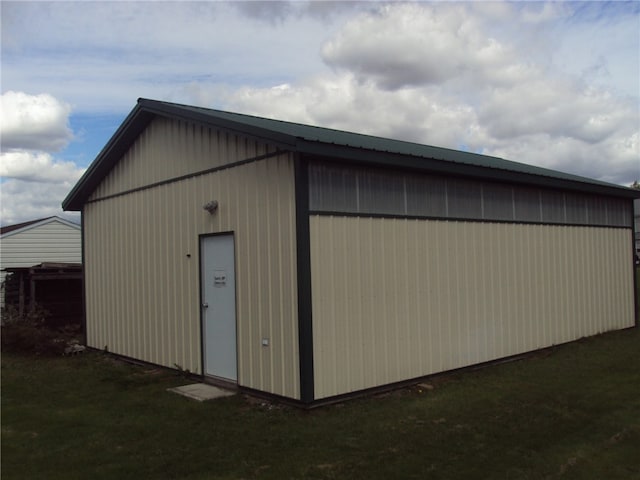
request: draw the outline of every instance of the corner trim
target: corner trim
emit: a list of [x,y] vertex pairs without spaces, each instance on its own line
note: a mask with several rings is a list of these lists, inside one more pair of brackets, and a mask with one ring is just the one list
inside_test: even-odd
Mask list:
[[634,229],[629,226],[606,225],[579,223],[528,221],[512,220],[484,219],[469,217],[450,217],[422,215],[394,214],[362,213],[354,212],[338,211],[310,210],[308,215],[315,216],[334,216],[339,217],[362,218],[398,219],[413,220],[430,220],[456,222],[483,223],[492,223],[522,225],[557,226],[574,227],[599,228],[614,229]]
[[631,258],[630,260],[632,264],[632,283],[634,303],[634,328],[640,326],[640,294],[639,290],[640,286],[639,284],[640,266],[636,266],[635,261],[636,250],[635,239],[635,217],[634,200],[630,200],[631,208],[631,226],[630,230],[631,242]]
[[298,311],[299,368],[300,380],[300,399],[302,403],[307,404],[311,403],[315,400],[314,385],[314,369],[312,307],[311,272],[310,245],[309,200],[308,165],[301,158],[299,154],[294,155],[294,169],[296,216],[296,244]]
[[88,345],[87,318],[87,310],[86,275],[85,236],[85,207],[83,204],[81,211],[81,221],[80,225],[81,237],[81,251],[82,273],[82,339],[82,344],[86,346]]

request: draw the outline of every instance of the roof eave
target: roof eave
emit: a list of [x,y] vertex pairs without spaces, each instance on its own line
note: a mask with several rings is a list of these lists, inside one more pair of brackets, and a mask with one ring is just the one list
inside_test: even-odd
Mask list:
[[137,104],[63,201],[62,208],[66,211],[81,211],[89,196],[155,116],[161,116],[195,123],[251,137],[271,144],[284,149],[291,150],[295,149],[296,137],[228,120],[213,118],[203,113],[192,111],[188,112],[176,105],[140,98]]
[[[486,165],[467,163],[466,155],[477,157],[477,154],[442,149],[433,147],[433,152],[427,151],[425,155],[417,155],[406,152],[394,152],[303,138],[291,134],[230,119],[217,117],[187,106],[140,98],[133,109],[62,203],[63,210],[80,211],[94,190],[156,115],[190,122],[250,137],[273,145],[283,150],[295,151],[305,155],[337,158],[357,162],[413,169],[437,173],[470,176],[499,181],[504,181],[555,188],[562,188],[628,198],[640,198],[640,191],[624,187],[567,174],[557,177],[552,170],[547,176],[545,169],[537,168],[535,172],[513,170]],[[488,164],[496,160],[505,161],[492,157],[486,157]]]
[[264,141],[284,149],[294,149],[297,140],[296,137],[272,130],[258,127],[227,119],[218,118],[205,113],[192,110],[185,110],[183,105],[174,104],[141,98],[138,101],[138,105],[146,111],[158,115],[190,122],[222,130],[233,133],[251,137],[257,140]]
[[110,139],[64,200],[61,207],[66,211],[79,211],[93,191],[133,142],[150,122],[153,117],[152,113],[147,112],[141,105],[137,104]]

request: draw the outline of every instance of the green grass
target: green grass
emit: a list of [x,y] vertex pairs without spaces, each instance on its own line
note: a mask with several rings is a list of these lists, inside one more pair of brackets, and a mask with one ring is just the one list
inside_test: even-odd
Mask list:
[[277,479],[298,478],[321,479],[389,479],[393,478],[440,479],[475,478],[492,479],[640,479],[640,329],[633,329],[575,342],[519,361],[432,379],[433,390],[415,387],[308,411],[274,405],[239,395],[202,404],[167,392],[166,388],[189,382],[175,373],[125,364],[97,352],[73,357],[44,358],[2,354],[2,479]]

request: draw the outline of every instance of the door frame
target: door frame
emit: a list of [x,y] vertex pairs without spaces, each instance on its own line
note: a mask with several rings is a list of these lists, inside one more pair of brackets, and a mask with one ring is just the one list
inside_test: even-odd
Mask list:
[[[239,385],[240,372],[238,368],[239,363],[238,332],[238,304],[237,300],[238,296],[237,287],[236,236],[234,231],[225,231],[198,235],[198,276],[199,300],[198,307],[200,312],[199,317],[199,322],[201,353],[201,364],[202,378],[208,380],[212,383],[217,383],[228,386],[235,386]],[[234,253],[233,264],[234,271],[235,317],[235,336],[236,346],[235,350],[236,356],[235,360],[236,364],[236,379],[235,381],[221,377],[206,374],[206,344],[205,329],[204,325],[205,321],[205,314],[202,306],[204,302],[202,278],[203,278],[203,244],[206,239],[218,236],[231,236],[233,244]]]

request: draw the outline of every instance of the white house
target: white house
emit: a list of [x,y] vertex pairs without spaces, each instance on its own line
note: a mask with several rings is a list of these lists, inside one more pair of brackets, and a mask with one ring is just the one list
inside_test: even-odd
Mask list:
[[4,282],[8,268],[19,268],[30,267],[44,263],[80,264],[82,260],[81,241],[81,226],[77,224],[56,216],[52,216],[0,228],[0,280],[2,284],[1,299],[4,306],[5,297]]

